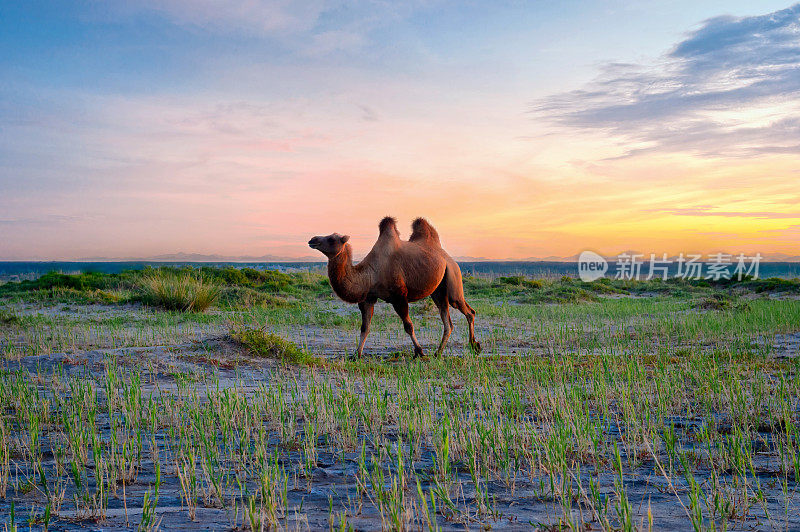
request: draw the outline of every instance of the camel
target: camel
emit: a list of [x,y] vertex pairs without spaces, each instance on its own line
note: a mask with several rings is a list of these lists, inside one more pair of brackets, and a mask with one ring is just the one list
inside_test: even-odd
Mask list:
[[348,235],[333,234],[313,237],[308,243],[310,247],[323,253],[328,259],[328,276],[334,292],[345,302],[358,304],[362,318],[357,356],[361,358],[369,331],[375,303],[380,299],[391,304],[402,321],[405,332],[409,335],[414,346],[414,357],[424,356],[424,352],[415,335],[413,324],[409,317],[409,303],[430,297],[438,308],[443,325],[443,334],[435,354],[440,356],[454,328],[449,311],[450,305],[465,315],[469,328],[469,342],[473,350],[480,353],[480,343],[475,339],[474,328],[475,310],[465,301],[461,272],[457,263],[442,249],[437,231],[425,218],[417,218],[412,225],[412,233],[408,241],[401,240],[395,219],[387,216],[380,221],[378,239],[366,257],[354,266],[352,262],[352,251]]

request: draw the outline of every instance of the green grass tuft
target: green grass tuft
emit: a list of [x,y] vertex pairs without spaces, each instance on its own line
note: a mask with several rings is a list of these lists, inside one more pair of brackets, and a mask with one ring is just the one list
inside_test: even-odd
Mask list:
[[179,275],[155,272],[144,276],[138,282],[139,299],[145,304],[171,310],[175,310],[187,312],[203,312],[213,304],[220,296],[221,288],[217,285],[196,276],[187,273]]
[[11,312],[4,310],[0,310],[0,324],[15,324],[20,322],[20,318],[15,314]]
[[246,328],[231,331],[231,337],[238,343],[247,348],[250,353],[256,356],[275,359],[294,364],[310,364],[315,361],[315,357],[303,350],[294,343],[286,340],[274,334],[265,332],[264,330],[255,328]]

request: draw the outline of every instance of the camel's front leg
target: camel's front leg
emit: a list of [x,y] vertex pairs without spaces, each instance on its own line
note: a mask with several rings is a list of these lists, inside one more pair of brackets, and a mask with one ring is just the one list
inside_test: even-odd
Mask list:
[[403,322],[405,332],[410,336],[414,346],[415,357],[424,356],[423,350],[416,337],[414,331],[413,323],[411,321],[409,317],[409,307],[406,299],[392,302],[394,309]]
[[452,329],[452,321],[449,315],[449,306],[444,306],[440,308],[440,315],[443,325],[443,332],[441,340],[435,354],[437,357],[441,355],[451,335]]
[[363,349],[370,330],[370,326],[376,300],[367,300],[358,304],[362,317],[362,322],[360,332],[360,339],[357,351],[357,356],[360,357],[363,355]]

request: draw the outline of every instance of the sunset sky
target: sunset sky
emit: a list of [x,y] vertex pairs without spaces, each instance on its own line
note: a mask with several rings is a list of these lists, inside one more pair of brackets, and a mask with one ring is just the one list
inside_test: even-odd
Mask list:
[[426,216],[437,228],[452,255],[500,259],[575,255],[585,248],[612,255],[627,250],[672,254],[715,251],[800,255],[800,6],[770,1],[672,1],[454,2],[183,0],[41,2],[36,0],[0,2],[0,260],[73,259],[88,257],[142,257],[179,252],[230,255],[313,256],[306,243],[312,234],[349,233],[356,253],[369,251],[382,215],[396,215],[405,237],[413,217]]

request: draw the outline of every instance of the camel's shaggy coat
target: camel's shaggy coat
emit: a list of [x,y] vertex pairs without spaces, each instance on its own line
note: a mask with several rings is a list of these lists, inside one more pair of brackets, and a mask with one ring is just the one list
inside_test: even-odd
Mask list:
[[457,263],[442,249],[437,231],[423,218],[415,219],[412,225],[412,233],[408,241],[401,241],[394,217],[386,217],[379,223],[379,237],[369,254],[356,265],[352,265],[352,249],[348,242],[349,236],[336,233],[326,236],[315,236],[309,242],[309,246],[320,251],[328,257],[328,271],[330,282],[336,294],[346,302],[358,304],[362,315],[361,335],[357,353],[361,357],[370,326],[374,305],[378,299],[391,303],[403,322],[405,331],[409,334],[414,345],[415,356],[423,355],[423,351],[414,333],[413,325],[409,317],[408,303],[430,296],[438,308],[444,329],[441,341],[436,352],[437,356],[442,352],[452,332],[453,326],[448,307],[452,306],[465,315],[468,321],[470,346],[480,352],[480,344],[476,341],[474,333],[474,311],[464,298],[461,272]]

